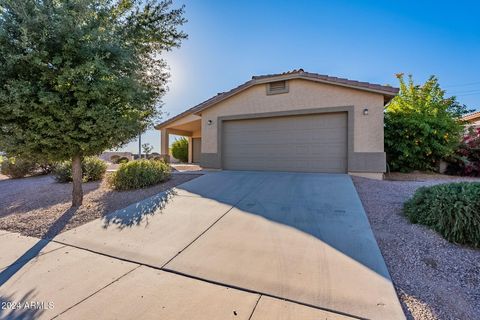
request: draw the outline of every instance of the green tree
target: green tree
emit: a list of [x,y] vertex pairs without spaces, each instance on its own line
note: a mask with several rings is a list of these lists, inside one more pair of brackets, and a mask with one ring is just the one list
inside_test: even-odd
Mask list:
[[154,121],[160,112],[161,99],[166,89],[167,74],[165,61],[161,57],[161,53],[178,46],[187,35],[178,28],[187,21],[183,18],[184,8],[171,9],[171,1],[109,0],[0,0],[0,149],[10,156],[34,155],[57,161],[71,159],[73,176],[72,207],[81,205],[83,197],[81,159],[122,145],[134,138]]
[[467,108],[457,102],[455,97],[445,97],[445,91],[441,89],[436,77],[432,76],[422,85],[415,85],[412,76],[405,82],[403,74],[397,74],[400,84],[400,92],[386,108],[385,117],[385,148],[391,170],[406,172],[414,170],[437,170],[439,161],[453,154],[460,143],[463,132],[462,115],[468,112]]
[[153,146],[152,145],[148,143],[144,143],[143,145],[142,143],[142,147],[144,154],[145,152],[145,158],[148,158],[148,156],[153,149]]
[[181,161],[182,162],[187,162],[188,160],[188,141],[185,137],[181,137],[183,138],[178,139],[172,144],[171,149],[173,157]]

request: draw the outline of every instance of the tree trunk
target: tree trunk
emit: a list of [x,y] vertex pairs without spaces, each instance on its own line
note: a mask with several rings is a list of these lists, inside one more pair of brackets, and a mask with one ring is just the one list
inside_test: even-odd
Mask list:
[[72,177],[73,181],[72,200],[72,207],[77,207],[81,205],[83,200],[82,177],[82,159],[81,155],[78,154],[73,156],[72,161]]

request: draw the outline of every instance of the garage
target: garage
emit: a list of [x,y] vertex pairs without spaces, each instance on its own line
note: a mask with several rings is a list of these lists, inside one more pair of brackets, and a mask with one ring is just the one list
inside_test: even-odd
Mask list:
[[373,179],[382,179],[386,168],[386,155],[384,151],[384,108],[396,95],[399,89],[390,86],[346,79],[308,72],[299,69],[281,73],[256,76],[234,88],[222,92],[161,123],[155,127],[161,132],[162,157],[168,158],[169,135],[181,135],[192,138],[193,147],[189,149],[189,161],[199,161],[200,166],[205,169],[267,171],[345,173]]
[[222,165],[225,169],[234,170],[258,170],[279,171],[347,173],[347,112],[261,118],[224,121],[222,131]]

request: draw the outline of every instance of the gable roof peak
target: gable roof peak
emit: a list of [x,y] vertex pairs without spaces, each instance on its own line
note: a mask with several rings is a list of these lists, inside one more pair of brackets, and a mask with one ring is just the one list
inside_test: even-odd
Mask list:
[[374,92],[383,95],[385,104],[387,103],[398,93],[399,89],[388,85],[383,85],[357,81],[353,80],[314,73],[306,72],[301,68],[276,74],[270,74],[254,76],[248,81],[228,91],[218,93],[214,96],[182,113],[167,120],[157,125],[156,128],[158,128],[188,114],[200,114],[202,110],[210,107],[234,95],[255,85],[263,84],[278,81],[298,79],[308,80],[333,85],[341,86],[359,90]]

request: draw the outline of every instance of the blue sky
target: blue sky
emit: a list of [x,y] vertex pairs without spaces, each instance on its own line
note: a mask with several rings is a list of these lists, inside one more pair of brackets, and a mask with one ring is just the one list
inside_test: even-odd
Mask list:
[[[175,7],[185,4],[187,23],[183,28],[189,36],[180,49],[176,49],[165,55],[171,70],[169,90],[163,100],[164,119],[177,114],[223,91],[228,90],[250,79],[254,75],[282,72],[298,68],[311,72],[382,84],[397,85],[396,73],[412,74],[417,83],[423,82],[432,74],[436,75],[447,94],[456,95],[459,101],[474,109],[480,109],[480,23],[480,4],[475,1],[209,1],[174,1]],[[159,153],[160,139],[159,131],[151,130],[142,135],[142,141],[152,144]],[[133,141],[121,150],[137,152],[139,142]]]

